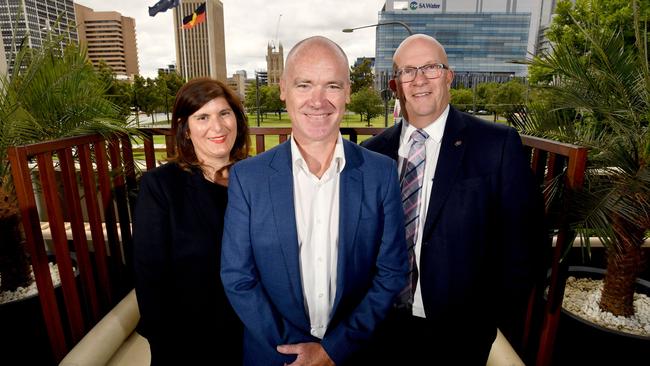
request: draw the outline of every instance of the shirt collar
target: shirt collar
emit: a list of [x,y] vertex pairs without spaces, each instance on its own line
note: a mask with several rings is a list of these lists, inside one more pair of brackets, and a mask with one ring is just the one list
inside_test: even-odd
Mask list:
[[[327,169],[328,172],[333,168],[335,173],[341,173],[344,168],[346,163],[342,136],[339,132],[334,150],[333,156],[330,165]],[[291,136],[290,142],[291,146],[291,150],[292,162],[294,169],[297,168],[304,170],[307,173],[311,174],[297,144]]]
[[[449,113],[450,107],[448,104],[447,106],[441,115],[435,120],[422,129],[428,134],[431,139],[437,143],[441,142],[446,124],[448,115]],[[411,125],[403,118],[403,125],[401,137],[401,142],[400,146],[408,146],[410,139],[411,134],[417,129]]]

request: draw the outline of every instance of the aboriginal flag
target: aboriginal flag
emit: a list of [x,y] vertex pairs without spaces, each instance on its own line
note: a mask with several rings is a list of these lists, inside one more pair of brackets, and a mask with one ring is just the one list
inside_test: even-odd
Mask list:
[[183,22],[182,29],[190,29],[195,26],[205,21],[206,16],[205,11],[206,3],[204,2],[196,8],[193,13],[183,18]]

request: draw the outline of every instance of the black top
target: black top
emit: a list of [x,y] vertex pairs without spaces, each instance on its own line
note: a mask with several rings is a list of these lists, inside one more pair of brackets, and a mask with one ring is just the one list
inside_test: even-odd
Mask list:
[[206,180],[200,171],[186,172],[173,162],[149,171],[142,177],[134,218],[134,262],[136,278],[136,291],[141,318],[138,330],[147,338],[151,347],[152,365],[177,364],[221,364],[228,365],[241,363],[241,343],[242,325],[227,300],[219,277],[221,244],[224,217],[227,200],[227,188]]

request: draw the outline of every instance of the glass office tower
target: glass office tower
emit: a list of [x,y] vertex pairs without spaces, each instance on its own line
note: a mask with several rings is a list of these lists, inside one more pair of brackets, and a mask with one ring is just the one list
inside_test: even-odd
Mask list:
[[48,36],[65,35],[64,39],[61,45],[62,48],[67,43],[76,43],[78,39],[75,23],[75,14],[72,0],[50,0],[46,1],[34,0],[3,0],[0,4],[0,28],[3,40],[8,72],[12,74],[14,58],[20,47],[21,43],[31,48],[40,48]]
[[[397,21],[406,23],[414,33],[423,33],[433,36],[445,47],[451,68],[456,72],[455,84],[461,83],[468,87],[475,83],[491,81],[504,82],[513,77],[522,77],[527,75],[527,66],[513,63],[514,60],[522,60],[526,58],[531,24],[531,6],[533,1],[501,0],[491,1],[489,7],[480,0],[436,1],[425,2],[388,0],[379,14],[379,23]],[[383,89],[392,72],[392,55],[401,41],[409,35],[405,27],[398,25],[385,25],[376,28],[376,57],[375,70],[379,89]]]

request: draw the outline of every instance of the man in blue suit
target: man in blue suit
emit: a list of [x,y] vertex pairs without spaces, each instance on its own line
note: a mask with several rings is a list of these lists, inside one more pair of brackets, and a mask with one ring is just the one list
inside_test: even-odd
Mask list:
[[228,297],[245,326],[244,343],[244,365],[334,365],[357,364],[364,360],[355,361],[377,325],[386,315],[407,279],[407,259],[403,217],[395,161],[342,139],[339,128],[350,94],[350,78],[347,58],[339,46],[324,37],[312,37],[300,42],[289,52],[280,85],[281,94],[292,122],[292,135],[290,140],[264,153],[236,164],[230,171],[229,200],[225,218],[221,268],[221,277]]
[[419,142],[413,138],[422,136],[423,176],[418,205],[414,208],[405,197],[405,205],[408,243],[410,217],[419,218],[421,223],[414,231],[412,251],[414,265],[412,297],[400,302],[379,331],[377,354],[382,364],[432,364],[485,365],[498,325],[513,342],[517,340],[518,321],[523,320],[527,301],[537,268],[536,262],[543,238],[543,207],[540,192],[535,186],[519,135],[513,128],[479,119],[460,112],[449,105],[451,84],[454,76],[442,45],[430,36],[419,34],[406,38],[394,53],[394,77],[390,84],[400,100],[404,117],[400,122],[362,145],[397,160],[403,186],[409,178],[407,164],[412,148]]

